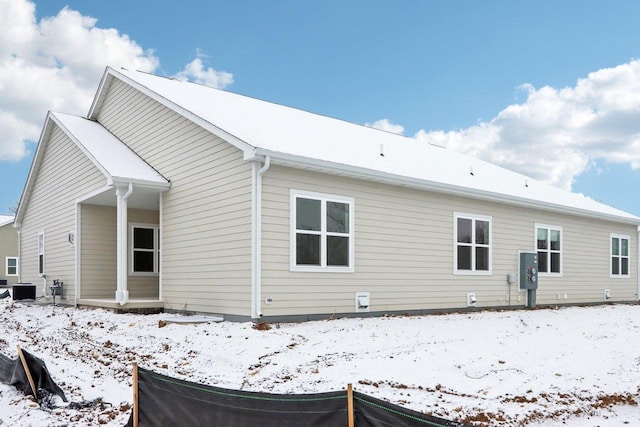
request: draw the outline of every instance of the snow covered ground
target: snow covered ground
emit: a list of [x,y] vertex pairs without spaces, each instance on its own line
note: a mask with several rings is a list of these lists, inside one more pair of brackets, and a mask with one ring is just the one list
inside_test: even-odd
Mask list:
[[101,399],[94,407],[78,410],[63,407],[47,412],[9,386],[0,384],[0,426],[47,426],[124,425],[131,411],[131,363],[174,377],[228,388],[279,393],[304,393],[340,390],[352,383],[357,391],[423,412],[480,425],[503,426],[640,426],[640,305],[615,305],[522,311],[492,311],[442,315],[356,319],[333,319],[295,324],[270,324],[258,329],[251,323],[213,323],[189,324],[169,322],[184,317],[176,314],[143,315],[115,314],[106,310],[67,308],[18,303],[6,299],[0,301],[0,352],[15,359],[17,344],[45,361],[54,379],[72,401]]

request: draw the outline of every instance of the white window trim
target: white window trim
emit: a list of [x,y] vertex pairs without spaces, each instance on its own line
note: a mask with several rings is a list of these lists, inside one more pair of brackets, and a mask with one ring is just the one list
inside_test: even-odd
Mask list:
[[[453,267],[453,275],[476,275],[485,276],[492,275],[492,265],[493,245],[492,240],[493,230],[492,217],[488,216],[458,212],[454,212],[453,227],[453,252],[454,256]],[[483,247],[487,246],[489,251],[488,261],[489,265],[489,270],[475,270],[475,249],[477,243],[473,242],[469,245],[472,247],[472,270],[458,270],[458,251],[457,222],[458,218],[470,219],[472,220],[474,235],[475,237],[475,221],[478,220],[489,222],[489,245],[479,245]]]
[[[610,244],[609,255],[608,259],[610,259],[608,263],[609,267],[610,278],[617,279],[626,279],[630,278],[631,262],[631,255],[630,257],[631,249],[631,245],[630,247],[631,241],[629,235],[624,235],[612,233],[611,232],[609,240]],[[613,247],[612,238],[625,239],[628,241],[628,255],[625,257],[629,260],[628,263],[628,272],[626,275],[620,274],[613,274],[611,270],[611,259],[613,256],[612,251]],[[618,259],[622,259],[624,257],[621,255],[619,255]],[[621,264],[620,267],[620,272],[621,270]]]
[[[560,272],[543,272],[538,269],[538,277],[563,277],[563,273],[564,269],[563,267],[564,259],[564,249],[565,245],[563,229],[561,226],[549,225],[547,224],[535,223],[534,228],[534,246],[536,254],[540,251],[537,246],[538,234],[538,229],[543,228],[549,230],[549,231],[554,230],[560,232],[560,243],[561,249],[558,251],[552,251],[557,252],[560,254]],[[551,262],[548,258],[547,263],[550,270]],[[551,252],[550,247],[545,251],[549,253]]]
[[[46,276],[46,236],[44,230],[38,233],[37,251],[38,253],[37,261],[38,269],[38,274],[41,278]],[[42,263],[42,270],[40,270],[40,255],[43,258]],[[40,239],[42,239],[42,248],[40,243]]]
[[[5,268],[6,276],[19,276],[19,258],[14,256],[7,256],[5,259]],[[16,262],[16,273],[14,274],[10,274],[9,271],[9,260],[15,260]]]
[[[355,270],[354,265],[355,231],[354,233],[355,199],[351,197],[291,189],[290,192],[290,271],[301,272],[316,272],[353,273]],[[296,197],[319,200],[321,201],[321,231],[318,233],[321,237],[321,266],[296,265]],[[349,205],[349,253],[348,266],[326,266],[326,239],[327,235],[326,226],[326,202],[335,202],[344,203]]]
[[[128,240],[129,240],[128,261],[129,267],[128,272],[129,276],[159,276],[159,260],[160,256],[159,241],[159,224],[137,223],[129,223],[129,227]],[[133,249],[134,241],[134,228],[146,228],[154,230],[154,247],[153,251],[154,255],[154,272],[133,272],[134,265],[133,261],[134,247]]]

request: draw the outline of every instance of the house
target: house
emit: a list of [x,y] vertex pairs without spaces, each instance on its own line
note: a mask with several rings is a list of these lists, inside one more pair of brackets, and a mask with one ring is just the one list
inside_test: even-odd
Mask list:
[[[38,283],[39,294],[49,298],[52,279],[64,282],[63,303],[132,310],[150,308],[222,315],[226,319],[309,319],[351,314],[412,313],[472,307],[523,307],[533,295],[539,305],[638,301],[638,217],[474,158],[394,134],[188,82],[127,70],[106,69],[87,117],[48,113],[15,220],[20,233],[20,281]],[[536,293],[520,289],[517,279],[521,251],[537,254],[539,278]]]
[[18,241],[18,235],[17,231],[13,226],[14,220],[13,216],[0,215],[0,259],[3,264],[0,270],[0,286],[10,286],[18,282],[19,272]]

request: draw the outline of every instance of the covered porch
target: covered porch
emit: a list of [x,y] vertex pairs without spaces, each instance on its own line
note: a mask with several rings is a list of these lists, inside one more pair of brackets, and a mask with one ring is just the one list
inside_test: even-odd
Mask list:
[[129,183],[110,186],[79,201],[77,205],[78,218],[77,261],[77,305],[99,307],[123,311],[160,310],[164,307],[162,297],[160,275],[160,210],[162,191],[166,190],[166,186],[153,186]]

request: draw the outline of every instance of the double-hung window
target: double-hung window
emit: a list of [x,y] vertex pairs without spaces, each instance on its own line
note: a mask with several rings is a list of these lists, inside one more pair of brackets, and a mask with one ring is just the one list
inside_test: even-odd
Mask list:
[[45,272],[45,235],[43,231],[38,234],[38,274],[42,276]]
[[130,251],[130,273],[136,275],[154,275],[159,273],[159,229],[157,225],[141,224],[130,224],[130,240],[131,244]]
[[460,213],[454,213],[454,240],[455,244],[454,253],[454,274],[491,274],[491,217]]
[[354,198],[301,191],[291,189],[291,242],[290,267],[292,271],[319,271],[354,272],[354,234],[353,230],[354,218]]
[[611,272],[610,270],[611,277],[618,278],[629,278],[629,236],[621,235],[611,234]]
[[535,224],[536,241],[536,245],[538,256],[538,271],[542,274],[561,276],[562,272],[562,227],[539,224]]
[[18,258],[16,257],[6,257],[6,276],[17,276],[19,275],[18,264]]

